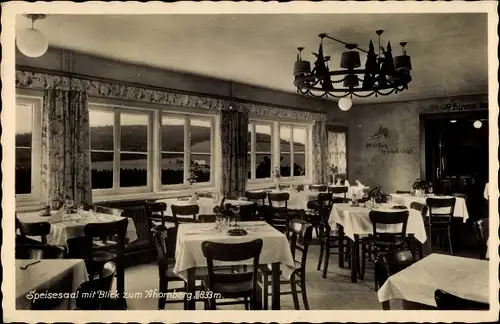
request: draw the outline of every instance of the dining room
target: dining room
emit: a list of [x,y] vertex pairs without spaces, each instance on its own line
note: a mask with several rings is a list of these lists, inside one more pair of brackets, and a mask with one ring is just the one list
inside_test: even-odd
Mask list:
[[490,12],[257,14],[70,14],[32,13],[15,15],[15,104],[9,110],[12,118],[14,144],[3,152],[12,156],[11,182],[3,193],[13,192],[11,217],[15,243],[15,310],[121,310],[170,312],[200,310],[352,310],[471,310],[498,313],[498,282],[492,287],[490,261],[497,261],[498,192],[497,171],[491,163],[497,155],[498,127],[498,106],[491,93]]

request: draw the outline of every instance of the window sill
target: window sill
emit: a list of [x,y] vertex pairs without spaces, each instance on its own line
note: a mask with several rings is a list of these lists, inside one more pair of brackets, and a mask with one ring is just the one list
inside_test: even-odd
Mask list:
[[156,192],[151,192],[123,193],[106,194],[98,193],[93,192],[93,203],[106,202],[125,200],[133,200],[152,199],[150,200],[173,198],[189,196],[199,192],[209,192],[216,191],[216,187],[199,187],[197,188],[187,189]]
[[276,186],[276,184],[283,185],[307,185],[311,184],[311,181],[307,178],[301,178],[303,179],[298,178],[294,179],[290,178],[289,179],[283,178],[282,177],[278,183],[271,179],[266,179],[250,180],[248,181],[247,190],[254,190],[265,189],[271,187]]
[[42,202],[37,200],[23,200],[19,199],[17,200],[16,201],[16,205],[15,209],[16,213],[22,213],[27,212],[38,211],[42,209],[44,207]]

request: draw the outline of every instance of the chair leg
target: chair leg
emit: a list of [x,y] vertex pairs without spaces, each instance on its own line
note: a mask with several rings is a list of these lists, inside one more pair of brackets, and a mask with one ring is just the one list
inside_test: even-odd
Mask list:
[[300,310],[299,302],[298,298],[297,287],[297,283],[295,282],[293,278],[292,277],[291,286],[292,296],[295,310]]
[[423,257],[423,244],[421,243],[419,243],[418,254],[419,254],[419,258],[422,259]]
[[452,229],[448,228],[447,237],[448,235],[448,242],[451,255],[454,255],[452,245],[451,234],[451,230]]
[[321,264],[323,260],[324,248],[325,250],[323,239],[321,239],[320,244],[320,250],[318,262],[317,266],[317,270],[320,271],[321,269]]
[[163,310],[165,309],[166,301],[166,293],[168,290],[168,281],[164,282],[161,278],[159,288],[161,295],[158,300],[158,308],[159,310]]
[[326,278],[327,273],[328,269],[329,258],[330,254],[330,241],[328,237],[327,237],[325,241],[325,249],[324,251],[325,255],[325,259],[323,271],[322,277],[325,278]]
[[268,310],[268,287],[269,283],[268,280],[268,276],[264,274],[262,274],[262,278],[263,278],[262,282],[263,286],[263,308],[264,310]]
[[249,304],[248,297],[244,297],[244,302],[245,310],[249,310]]
[[[368,247],[364,244],[362,244],[361,247],[361,257],[360,255],[361,261],[361,267],[357,268],[361,271],[360,272],[359,274],[360,280],[364,280],[365,271],[366,267],[366,255],[368,250],[369,252],[369,247],[367,248]],[[372,254],[368,252],[369,255]],[[371,260],[371,257],[370,258]]]
[[302,296],[305,310],[310,310],[310,309],[307,296],[306,284],[305,280],[305,276],[304,273],[301,277],[301,285],[300,283],[301,288]]

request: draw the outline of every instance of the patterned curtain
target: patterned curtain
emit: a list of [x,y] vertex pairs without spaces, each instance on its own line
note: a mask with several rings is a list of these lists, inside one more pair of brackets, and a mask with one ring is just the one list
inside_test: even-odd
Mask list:
[[248,130],[248,112],[244,111],[228,110],[223,110],[221,113],[221,124],[222,170],[222,195],[231,197],[244,196],[247,182],[247,156],[248,140],[247,136]]
[[89,128],[89,116],[86,93],[81,92],[55,89],[45,89],[43,101],[41,145],[41,186],[44,197],[49,206],[54,199],[62,200],[67,196],[71,197],[77,205],[82,204],[92,204],[92,198],[90,167]]
[[347,165],[346,148],[347,150],[346,143],[346,132],[333,132],[329,131],[328,134],[328,162],[329,166],[336,166],[338,169],[338,173],[342,175],[346,175]]
[[313,184],[326,184],[328,179],[328,163],[327,165],[328,149],[326,123],[325,121],[315,121],[312,131],[313,151],[312,149],[313,173]]

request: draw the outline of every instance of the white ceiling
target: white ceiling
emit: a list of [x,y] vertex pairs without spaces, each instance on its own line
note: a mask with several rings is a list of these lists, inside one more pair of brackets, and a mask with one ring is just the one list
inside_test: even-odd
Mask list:
[[[362,48],[367,48],[370,39],[376,40],[375,29],[385,29],[381,42],[385,46],[390,39],[394,55],[400,54],[399,42],[408,41],[407,51],[412,58],[413,80],[408,91],[389,97],[361,99],[365,102],[394,101],[449,95],[483,93],[487,92],[487,22],[485,14],[449,14],[355,14],[207,15],[49,15],[45,20],[37,21],[35,26],[46,34],[51,46],[75,50],[118,60],[209,76],[286,91],[294,92],[292,70],[298,45],[306,47],[303,59],[315,60],[310,53],[317,50],[319,42],[318,34],[324,32],[342,40],[359,44]],[[346,49],[340,44],[325,40],[325,54],[332,57],[330,69],[339,68],[340,54]],[[30,21],[19,15],[16,28],[30,27]]]

